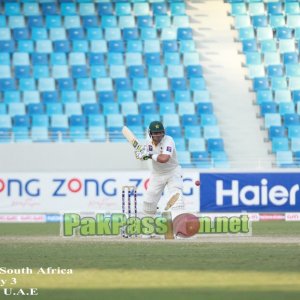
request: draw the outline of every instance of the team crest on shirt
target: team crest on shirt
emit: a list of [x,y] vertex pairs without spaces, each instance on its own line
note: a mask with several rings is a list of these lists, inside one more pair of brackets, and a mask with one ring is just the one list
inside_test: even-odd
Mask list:
[[168,146],[167,145],[166,151],[171,153],[172,151],[172,147]]
[[153,151],[153,149],[152,145],[148,145],[148,151]]

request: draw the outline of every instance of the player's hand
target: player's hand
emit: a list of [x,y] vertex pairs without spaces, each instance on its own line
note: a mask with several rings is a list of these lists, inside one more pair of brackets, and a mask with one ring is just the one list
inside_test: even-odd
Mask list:
[[141,160],[145,160],[149,159],[149,153],[145,145],[144,147],[143,147],[140,149],[135,150],[135,155],[137,159]]

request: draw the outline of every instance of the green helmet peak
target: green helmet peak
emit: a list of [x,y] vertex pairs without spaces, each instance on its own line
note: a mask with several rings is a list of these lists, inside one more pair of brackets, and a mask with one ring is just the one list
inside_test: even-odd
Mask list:
[[150,123],[149,127],[149,131],[152,132],[161,132],[165,130],[163,124],[159,121],[154,121]]

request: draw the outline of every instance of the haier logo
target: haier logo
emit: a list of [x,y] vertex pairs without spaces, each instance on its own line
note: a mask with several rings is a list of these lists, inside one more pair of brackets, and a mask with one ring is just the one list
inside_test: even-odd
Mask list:
[[205,212],[239,212],[243,211],[252,212],[295,212],[300,211],[300,173],[207,173],[200,175],[201,186],[200,195],[200,211]]
[[261,205],[266,206],[270,203],[269,202],[277,206],[282,206],[288,202],[291,206],[296,204],[296,194],[299,190],[299,185],[297,184],[293,185],[289,190],[282,185],[268,186],[268,180],[263,178],[260,185],[247,185],[241,188],[240,188],[238,179],[231,181],[231,189],[225,189],[223,180],[216,180],[216,191],[217,195],[216,202],[218,206],[222,206],[224,203],[224,197],[230,197],[233,206],[238,206],[240,202],[248,206],[257,206]]

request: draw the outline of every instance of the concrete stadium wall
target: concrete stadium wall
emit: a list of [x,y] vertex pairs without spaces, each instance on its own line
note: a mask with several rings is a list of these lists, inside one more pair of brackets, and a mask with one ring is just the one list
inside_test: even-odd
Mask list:
[[52,143],[40,143],[34,144],[20,143],[18,144],[2,144],[0,147],[0,168],[1,172],[31,172],[38,171],[42,172],[69,171],[104,171],[141,170],[148,169],[150,163],[137,161],[134,156],[133,149],[129,143]]

